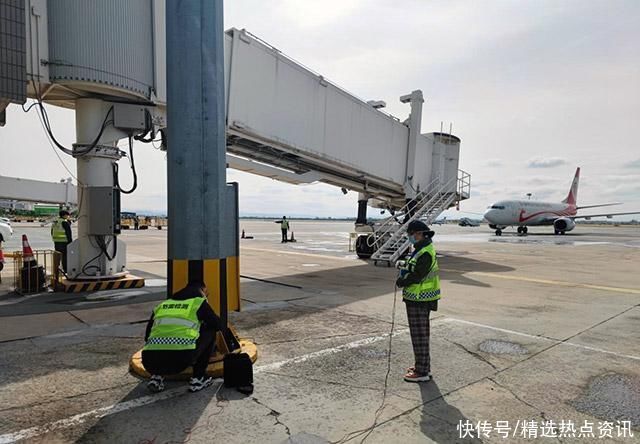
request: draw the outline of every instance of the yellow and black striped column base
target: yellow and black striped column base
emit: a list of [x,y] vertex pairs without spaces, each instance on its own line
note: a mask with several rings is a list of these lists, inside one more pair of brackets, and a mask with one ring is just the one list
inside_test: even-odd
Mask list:
[[122,278],[109,280],[100,280],[88,282],[86,281],[77,281],[62,279],[58,284],[58,290],[67,293],[72,293],[89,292],[105,290],[139,288],[143,287],[145,282],[144,278],[137,277],[132,275],[128,275]]
[[219,316],[224,329],[218,334],[217,347],[219,351],[227,353],[236,350],[240,347],[238,338],[228,326],[228,311],[240,311],[239,281],[240,277],[238,256],[224,258],[197,260],[187,259],[183,260],[175,259],[168,260],[168,295],[173,295],[192,282],[203,282],[209,291],[208,302],[215,312]]

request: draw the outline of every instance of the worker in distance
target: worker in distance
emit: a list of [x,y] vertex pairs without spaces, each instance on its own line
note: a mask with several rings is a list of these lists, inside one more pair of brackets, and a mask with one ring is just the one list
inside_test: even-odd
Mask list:
[[282,220],[275,222],[280,224],[282,237],[281,243],[285,243],[288,242],[288,231],[290,227],[287,219],[285,215],[284,217],[283,215]]
[[430,311],[437,311],[438,301],[441,297],[438,262],[432,239],[435,233],[423,222],[417,220],[409,223],[407,233],[413,246],[413,251],[406,263],[400,263],[400,275],[397,279],[396,286],[403,289],[403,297],[406,307],[411,339],[415,357],[414,365],[408,368],[403,380],[409,382],[423,382],[432,380],[430,361]]
[[208,291],[203,282],[191,282],[184,288],[155,307],[146,327],[145,339],[146,343],[142,351],[142,362],[145,369],[152,375],[147,385],[149,391],[156,392],[164,391],[164,380],[166,376],[177,375],[190,367],[194,369],[188,385],[191,392],[197,392],[212,384],[213,378],[206,374],[210,356],[214,353],[216,332],[220,330],[220,320],[207,301]]
[[61,210],[59,213],[59,217],[52,223],[51,232],[51,236],[54,246],[55,251],[59,252],[61,258],[63,270],[65,274],[67,270],[67,247],[72,241],[72,235],[69,210]]

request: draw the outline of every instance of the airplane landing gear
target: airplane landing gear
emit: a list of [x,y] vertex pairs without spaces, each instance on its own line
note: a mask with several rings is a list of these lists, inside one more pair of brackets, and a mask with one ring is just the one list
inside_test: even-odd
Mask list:
[[555,230],[554,233],[556,235],[565,235],[565,231],[563,231]]
[[496,237],[497,236],[501,236],[502,234],[502,230],[499,228],[495,230]]
[[528,232],[528,228],[525,226],[519,226],[517,229],[518,234],[522,235],[526,235]]

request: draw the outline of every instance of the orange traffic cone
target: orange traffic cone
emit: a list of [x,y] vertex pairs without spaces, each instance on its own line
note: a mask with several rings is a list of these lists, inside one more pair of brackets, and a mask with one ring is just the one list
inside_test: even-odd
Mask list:
[[23,259],[23,267],[20,271],[21,279],[21,292],[30,293],[44,290],[46,283],[46,277],[44,267],[39,266],[35,257],[32,249],[30,246],[26,235],[22,235]]
[[23,263],[23,267],[28,268],[33,267],[37,267],[37,262],[34,256],[32,248],[30,246],[26,235],[22,234]]
[[292,231],[290,240],[287,242],[297,242],[297,241],[294,236],[294,232]]
[[245,230],[243,229],[242,231],[241,238],[244,239],[245,237]]

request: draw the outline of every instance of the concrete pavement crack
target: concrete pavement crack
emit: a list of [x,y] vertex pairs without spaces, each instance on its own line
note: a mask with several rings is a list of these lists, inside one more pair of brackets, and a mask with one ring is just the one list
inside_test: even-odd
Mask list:
[[67,315],[68,314],[80,322],[84,325],[91,327],[91,325],[87,323],[79,317],[74,314],[70,311],[66,311]]
[[289,427],[287,425],[280,421],[279,417],[281,413],[271,408],[265,404],[261,402],[256,398],[253,396],[250,398],[257,404],[269,410],[268,416],[269,415],[273,416],[275,421],[275,425],[280,425],[284,427],[286,432],[287,436],[291,437],[291,431]]
[[[487,379],[497,385],[497,386],[502,388],[509,392],[515,399],[537,411],[540,411],[539,416],[546,422],[550,421],[546,417],[545,412],[540,410],[539,408],[523,399],[512,390],[512,389],[505,385],[500,383],[495,379],[491,377],[487,377]],[[562,444],[562,440],[558,437],[556,435],[556,439]]]
[[495,365],[478,353],[468,349],[468,348],[461,344],[457,342],[450,340],[446,338],[442,338],[447,342],[448,342],[457,346],[466,352],[471,355],[492,367],[492,368],[498,372],[499,368],[495,366]]

